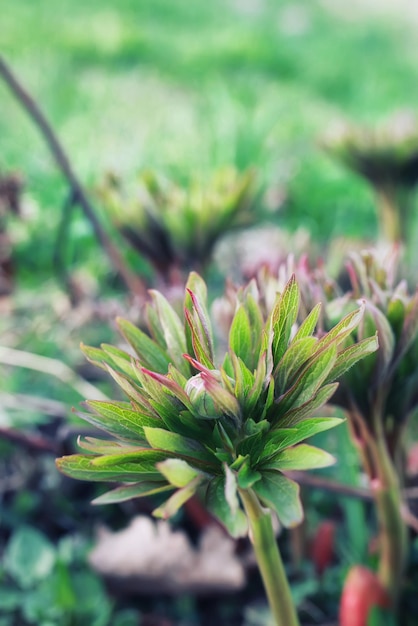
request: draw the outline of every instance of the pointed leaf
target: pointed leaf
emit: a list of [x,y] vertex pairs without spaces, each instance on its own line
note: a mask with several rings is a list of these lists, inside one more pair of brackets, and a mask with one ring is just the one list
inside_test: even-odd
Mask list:
[[305,337],[298,340],[293,340],[291,344],[276,367],[273,373],[273,377],[275,378],[276,387],[284,391],[286,387],[289,383],[292,384],[294,376],[302,366],[309,358],[313,354],[317,341],[317,339],[313,337]]
[[149,444],[155,449],[163,450],[192,459],[196,462],[213,464],[215,460],[212,454],[200,443],[193,439],[182,436],[177,433],[168,431],[160,428],[152,428],[144,427],[145,436]]
[[167,372],[170,359],[160,345],[159,345],[145,333],[130,322],[121,318],[117,318],[116,322],[120,330],[125,338],[135,351],[137,355],[141,365],[149,369],[162,373]]
[[[82,480],[99,481],[136,482],[140,480],[148,480],[159,479],[161,476],[155,466],[156,463],[165,459],[168,454],[153,450],[143,450],[139,455],[139,453],[132,459],[131,455],[112,455],[104,457],[99,457],[83,455],[73,455],[62,457],[56,460],[56,464],[59,470],[65,474],[73,478]],[[102,461],[102,464],[97,464],[97,461]]]
[[367,314],[364,319],[363,330],[366,336],[374,335],[377,329],[378,336],[379,348],[377,352],[378,366],[376,374],[377,381],[382,382],[382,378],[386,375],[394,354],[395,346],[395,337],[388,321],[383,313],[375,306],[370,302],[366,302]]
[[279,298],[273,310],[271,318],[272,320],[272,328],[274,333],[273,344],[273,355],[274,363],[277,363],[282,357],[287,348],[293,324],[296,322],[299,306],[299,289],[294,275],[292,275],[285,288],[282,294]]
[[227,501],[225,493],[225,477],[216,477],[209,483],[206,495],[206,505],[208,509],[226,528],[233,538],[243,537],[247,534],[248,524],[245,513],[239,507],[233,514]]
[[338,386],[338,383],[331,383],[325,385],[316,393],[314,397],[298,407],[291,409],[278,419],[274,421],[274,427],[292,427],[308,418],[316,411],[322,407],[332,396],[335,392]]
[[[208,367],[214,367],[213,362],[214,356],[212,330],[210,319],[206,306],[207,298],[207,288],[202,278],[197,273],[192,272],[189,277],[186,287],[185,310],[186,318],[189,325],[189,330],[186,325],[187,344],[190,350],[190,339],[193,347],[197,344],[201,352],[204,356],[205,360],[209,363]],[[200,360],[196,350],[195,351],[196,356]]]
[[335,343],[313,356],[305,367],[293,386],[278,402],[278,409],[284,413],[293,408],[300,406],[311,399],[316,393],[325,380],[332,369],[336,359],[337,351]]
[[177,490],[166,502],[155,509],[152,513],[155,517],[159,517],[164,519],[168,519],[174,515],[183,505],[188,500],[194,495],[202,479],[200,475],[185,486]]
[[301,324],[292,341],[297,341],[301,339],[312,335],[318,321],[319,316],[321,309],[321,303],[318,303],[312,310]]
[[302,470],[315,469],[329,466],[335,463],[336,459],[327,452],[316,447],[305,444],[301,444],[296,446],[288,448],[279,452],[260,464],[264,469],[274,469],[282,471],[295,470]]
[[133,410],[130,404],[125,402],[111,402],[94,401],[92,400],[85,403],[88,407],[92,409],[96,415],[82,413],[78,414],[84,419],[115,436],[139,440],[144,438],[143,426],[159,426],[159,420],[142,413]]
[[187,351],[186,339],[183,326],[177,314],[163,295],[159,291],[151,290],[150,292],[153,298],[157,310],[160,323],[164,333],[164,337],[168,353],[172,361],[183,375],[188,376],[190,372],[188,363],[184,359],[182,355]]
[[80,348],[88,360],[90,362],[96,366],[107,371],[109,366],[111,367],[115,367],[114,361],[109,354],[106,354],[102,349],[85,345],[86,344],[81,343]]
[[325,382],[329,383],[338,379],[343,375],[357,362],[378,349],[378,339],[376,334],[375,336],[365,339],[347,348],[338,354],[334,365]]
[[184,460],[174,458],[172,459],[168,459],[157,464],[158,469],[171,485],[181,488],[186,486],[188,484],[195,478],[202,474],[195,469]]
[[264,504],[276,512],[281,523],[286,527],[292,527],[297,525],[303,520],[303,512],[299,494],[299,485],[279,472],[273,471],[263,471],[261,479],[253,487],[254,490]]
[[139,497],[146,497],[167,491],[172,490],[172,486],[163,481],[146,481],[138,483],[124,485],[103,494],[92,501],[92,504],[97,505],[110,504],[127,501]]
[[241,467],[238,472],[237,478],[238,486],[242,489],[248,489],[252,487],[261,477],[261,473],[251,467],[249,458],[248,457]]
[[244,362],[248,369],[253,369],[254,354],[252,354],[251,335],[251,329],[248,315],[243,305],[240,305],[233,318],[230,329],[229,336],[229,346],[231,351]]
[[356,328],[363,317],[365,309],[365,304],[364,300],[361,304],[360,308],[349,313],[325,335],[318,341],[318,349],[322,349],[334,342],[338,345],[342,343],[347,336]]
[[110,455],[136,452],[140,452],[144,449],[149,447],[146,441],[142,442],[125,442],[108,439],[104,440],[97,438],[88,436],[84,437],[79,436],[77,440],[77,444],[79,448],[97,456],[104,455]]

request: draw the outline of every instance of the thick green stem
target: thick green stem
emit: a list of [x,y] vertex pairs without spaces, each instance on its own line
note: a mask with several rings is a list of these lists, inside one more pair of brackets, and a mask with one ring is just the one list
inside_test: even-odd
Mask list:
[[287,577],[277,544],[272,525],[271,513],[262,507],[256,495],[250,490],[240,490],[240,495],[250,524],[250,536],[272,613],[275,620],[276,626],[300,626],[295,606],[293,602]]

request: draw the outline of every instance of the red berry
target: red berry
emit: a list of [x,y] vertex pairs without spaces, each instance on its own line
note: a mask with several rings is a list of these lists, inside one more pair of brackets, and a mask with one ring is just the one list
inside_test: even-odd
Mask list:
[[336,527],[334,521],[326,520],[319,525],[312,540],[310,554],[317,573],[320,577],[326,569],[331,565],[334,557],[334,548]]
[[367,626],[367,621],[372,607],[389,608],[391,603],[388,594],[382,586],[376,574],[364,566],[357,565],[351,568],[345,581],[340,604],[340,626]]

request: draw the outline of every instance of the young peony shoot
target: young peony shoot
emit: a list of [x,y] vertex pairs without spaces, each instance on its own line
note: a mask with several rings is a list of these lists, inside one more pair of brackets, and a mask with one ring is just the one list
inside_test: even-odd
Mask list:
[[99,348],[83,347],[88,359],[108,371],[127,396],[128,402],[88,401],[82,417],[107,433],[105,440],[87,437],[78,442],[84,453],[63,457],[56,462],[62,472],[77,479],[123,483],[96,499],[95,503],[107,503],[167,492],[167,499],[155,509],[154,515],[169,519],[197,490],[208,508],[234,537],[244,535],[250,526],[256,554],[277,625],[293,626],[297,621],[272,530],[270,511],[274,511],[284,526],[294,526],[303,519],[298,485],[286,476],[286,471],[324,467],[334,462],[334,458],[324,451],[302,442],[309,437],[338,425],[341,419],[329,417],[312,417],[331,397],[337,386],[336,380],[356,362],[377,348],[377,338],[372,337],[348,347],[346,341],[363,316],[363,307],[351,312],[327,333],[318,338],[313,335],[321,307],[317,305],[300,325],[296,326],[300,297],[298,285],[293,275],[269,312],[263,312],[257,303],[254,282],[241,292],[229,332],[229,348],[221,362],[216,359],[210,319],[208,314],[206,284],[193,272],[187,282],[183,321],[159,292],[151,291],[152,301],[147,310],[149,335],[121,319],[117,323],[135,356],[109,345]]

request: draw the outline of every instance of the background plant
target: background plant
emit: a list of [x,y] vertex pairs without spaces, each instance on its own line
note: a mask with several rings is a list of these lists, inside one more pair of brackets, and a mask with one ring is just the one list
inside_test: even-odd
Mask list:
[[239,172],[231,167],[215,171],[207,183],[194,180],[182,187],[151,171],[145,172],[138,176],[134,184],[129,185],[110,175],[99,192],[113,223],[133,248],[147,259],[166,284],[185,280],[192,267],[202,270],[208,265],[216,242],[232,228],[249,224],[255,219],[254,208],[254,171]]
[[323,265],[312,269],[305,260],[282,267],[279,279],[267,274],[267,281],[260,281],[264,286],[264,297],[269,298],[291,269],[295,270],[301,287],[304,311],[310,311],[318,300],[327,301],[320,323],[323,333],[355,307],[360,299],[364,302],[365,315],[353,335],[353,340],[361,341],[378,333],[379,349],[342,377],[340,386],[332,401],[345,409],[353,440],[359,452],[363,467],[369,479],[376,506],[379,530],[379,577],[381,583],[394,602],[398,600],[408,553],[408,531],[404,520],[405,506],[402,496],[405,472],[405,436],[408,420],[416,412],[418,317],[418,292],[410,294],[406,280],[399,280],[399,249],[384,253],[372,250],[350,255],[346,269],[350,288],[345,290],[329,277]]
[[413,194],[418,181],[418,126],[412,113],[403,112],[393,116],[386,123],[376,127],[360,127],[353,125],[340,126],[323,139],[323,144],[326,150],[355,172],[366,179],[375,192],[381,236],[389,242],[414,245],[410,234],[413,223]]

